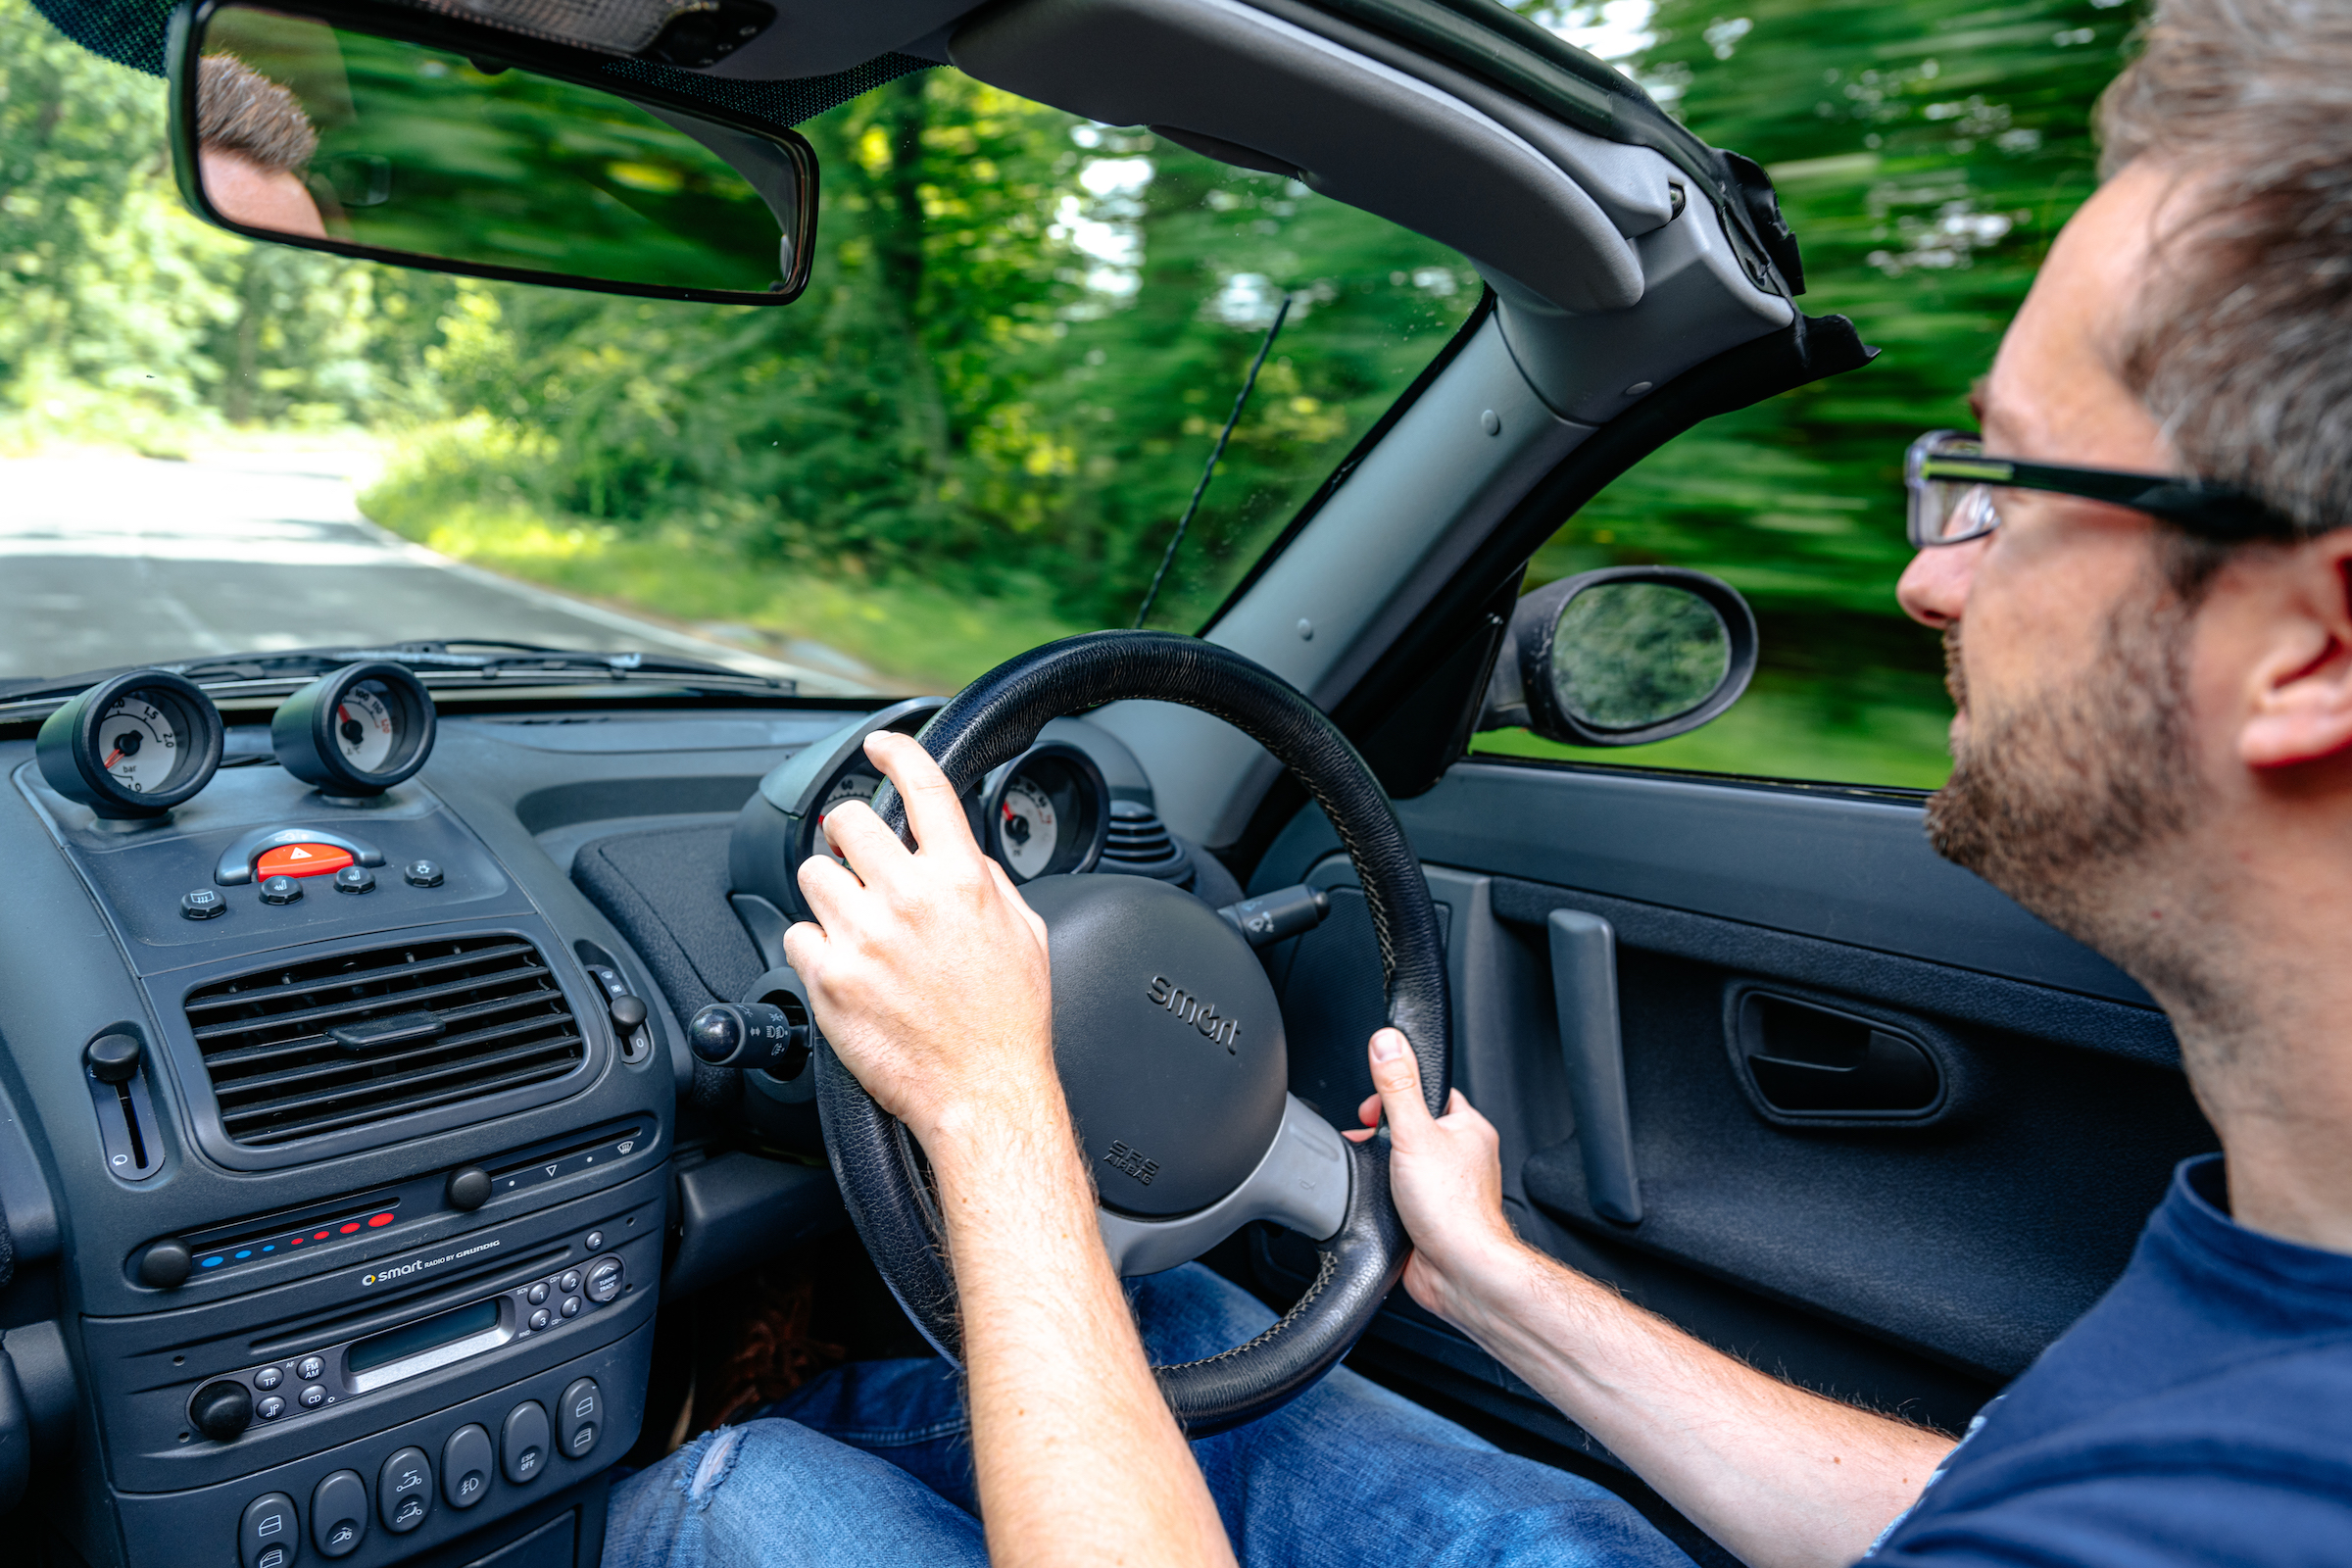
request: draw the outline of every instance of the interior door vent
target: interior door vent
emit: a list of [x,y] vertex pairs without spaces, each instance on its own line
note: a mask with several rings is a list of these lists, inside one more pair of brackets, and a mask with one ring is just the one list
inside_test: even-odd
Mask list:
[[432,939],[263,970],[196,989],[184,1004],[230,1140],[249,1147],[271,1147],[564,1076],[585,1059],[585,1040],[542,954],[522,937],[500,934]]
[[1193,869],[1189,853],[1175,840],[1156,813],[1139,802],[1114,801],[1106,836],[1098,865],[1101,870],[1142,875],[1189,886]]

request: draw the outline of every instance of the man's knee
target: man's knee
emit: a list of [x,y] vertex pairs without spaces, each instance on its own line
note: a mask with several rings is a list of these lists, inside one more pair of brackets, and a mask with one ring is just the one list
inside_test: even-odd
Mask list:
[[711,1433],[615,1488],[610,1509],[603,1568],[790,1568],[794,1565],[880,1560],[919,1560],[929,1563],[985,1562],[978,1523],[896,1467],[786,1419],[762,1419]]

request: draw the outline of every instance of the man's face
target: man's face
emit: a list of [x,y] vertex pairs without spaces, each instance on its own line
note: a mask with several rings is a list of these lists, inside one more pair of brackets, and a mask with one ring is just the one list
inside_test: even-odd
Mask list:
[[199,167],[206,196],[220,215],[245,227],[300,237],[326,238],[326,233],[318,207],[301,180],[286,171],[268,169],[237,152],[208,144],[200,148]]
[[[2142,514],[2068,497],[1998,491],[2002,526],[1979,541],[1921,552],[1897,591],[1912,615],[1945,631],[1956,714],[1950,730],[1955,771],[1930,807],[1929,829],[1937,849],[2150,982],[2195,985],[2173,934],[2186,922],[2148,919],[2150,896],[2179,899],[2158,852],[2187,831],[2202,793],[2189,668],[2195,614],[2166,580],[2156,524]],[[2134,166],[2106,184],[2065,228],[2002,345],[1980,401],[1987,452],[2082,467],[2177,473],[2180,461],[2119,372],[2132,309],[2146,290],[2154,219],[2173,186],[2160,171]]]

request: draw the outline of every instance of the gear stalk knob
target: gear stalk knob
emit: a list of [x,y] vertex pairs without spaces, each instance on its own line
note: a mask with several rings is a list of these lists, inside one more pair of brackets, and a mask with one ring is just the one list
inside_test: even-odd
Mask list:
[[696,1056],[708,1065],[766,1069],[772,1076],[788,1080],[797,1076],[806,1064],[815,1032],[804,1014],[797,1019],[784,1007],[762,1003],[717,1004],[706,1006],[695,1014],[688,1027],[689,1042]]

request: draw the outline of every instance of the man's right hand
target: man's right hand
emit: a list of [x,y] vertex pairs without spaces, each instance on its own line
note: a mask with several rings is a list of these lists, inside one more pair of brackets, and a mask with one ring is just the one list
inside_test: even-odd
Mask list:
[[1399,1032],[1384,1028],[1370,1040],[1370,1067],[1377,1093],[1359,1108],[1367,1129],[1389,1124],[1391,1191],[1415,1248],[1403,1280],[1414,1300],[1461,1330],[1622,1459],[1682,1512],[1753,1568],[1839,1568],[1857,1558],[1890,1519],[1912,1501],[1951,1446],[1950,1439],[1820,1397],[1748,1368],[1518,1240],[1503,1214],[1498,1136],[1458,1091],[1441,1117],[1428,1113],[1415,1057]]
[[1386,1027],[1373,1035],[1369,1045],[1371,1075],[1377,1091],[1358,1110],[1366,1130],[1343,1135],[1358,1141],[1374,1137],[1385,1114],[1391,1139],[1390,1179],[1396,1207],[1415,1248],[1402,1280],[1409,1294],[1425,1308],[1457,1323],[1494,1293],[1503,1276],[1534,1261],[1510,1228],[1503,1212],[1498,1136],[1491,1123],[1456,1090],[1451,1093],[1445,1116],[1433,1117],[1427,1109],[1415,1055],[1401,1032]]

